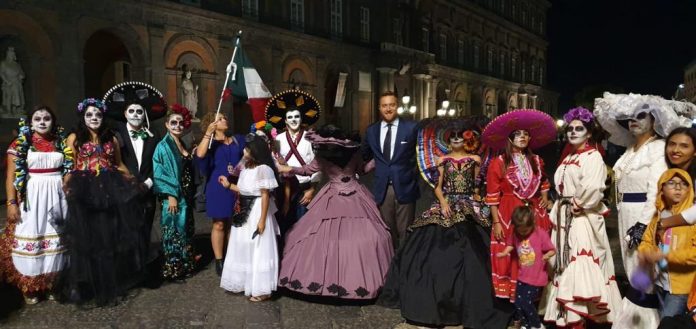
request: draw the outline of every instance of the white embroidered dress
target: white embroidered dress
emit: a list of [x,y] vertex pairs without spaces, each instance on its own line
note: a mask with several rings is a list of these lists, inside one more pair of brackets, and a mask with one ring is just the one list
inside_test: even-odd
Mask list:
[[[553,279],[546,288],[541,305],[544,309],[544,321],[555,322],[557,326],[565,326],[589,319],[597,323],[613,322],[621,306],[621,297],[615,278],[614,265],[603,217],[609,210],[602,202],[607,170],[600,153],[593,148],[583,152],[571,154],[565,157],[555,174],[556,190],[562,199],[556,200],[551,213],[551,219],[554,225],[551,237],[558,253],[550,260],[555,274]],[[582,209],[582,213],[566,219],[567,210],[574,205]],[[567,247],[567,265],[556,268],[556,260],[560,261]],[[568,246],[565,245],[567,223],[571,224],[567,234]]]
[[280,230],[274,216],[277,209],[272,197],[269,200],[265,229],[263,233],[252,239],[261,215],[261,189],[266,189],[271,193],[278,185],[272,169],[264,164],[250,169],[243,169],[240,173],[237,185],[242,196],[257,196],[246,221],[241,227],[231,227],[227,251],[220,285],[223,289],[233,292],[243,292],[248,296],[260,296],[267,295],[276,290],[278,283],[279,259],[276,236],[280,234]]

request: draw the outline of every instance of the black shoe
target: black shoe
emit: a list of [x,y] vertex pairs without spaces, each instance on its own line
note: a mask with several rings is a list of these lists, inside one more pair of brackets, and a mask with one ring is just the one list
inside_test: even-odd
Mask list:
[[215,266],[217,275],[220,276],[222,275],[224,264],[224,260],[222,259],[216,259],[215,262]]

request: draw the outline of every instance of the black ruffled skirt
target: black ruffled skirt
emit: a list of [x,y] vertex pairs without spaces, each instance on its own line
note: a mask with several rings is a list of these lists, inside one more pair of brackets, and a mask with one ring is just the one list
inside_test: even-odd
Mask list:
[[68,214],[66,222],[65,241],[69,256],[69,265],[62,275],[61,285],[68,301],[79,303],[94,300],[98,306],[115,302],[117,297],[124,295],[127,290],[142,280],[143,271],[147,257],[147,246],[142,237],[145,229],[144,213],[141,202],[137,200],[139,190],[134,182],[128,181],[119,173],[114,171],[104,171],[96,175],[86,172],[74,173],[68,183]]
[[498,305],[493,293],[489,257],[490,237],[483,228],[471,220],[467,220],[448,227],[432,224],[414,228],[393,259],[378,304],[388,307],[400,308],[402,316],[411,323],[432,326],[462,325],[466,328],[484,328],[488,329],[505,328],[513,311],[510,306]]

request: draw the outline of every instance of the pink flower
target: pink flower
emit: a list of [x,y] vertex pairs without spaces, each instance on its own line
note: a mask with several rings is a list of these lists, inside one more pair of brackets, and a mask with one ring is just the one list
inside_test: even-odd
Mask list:
[[34,250],[34,245],[31,243],[26,243],[24,249],[25,250],[30,251],[30,252]]

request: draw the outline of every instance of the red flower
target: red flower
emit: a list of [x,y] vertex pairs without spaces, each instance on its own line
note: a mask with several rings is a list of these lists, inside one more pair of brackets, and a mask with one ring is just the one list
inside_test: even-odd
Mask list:
[[12,244],[12,248],[15,249],[17,248],[19,244],[17,239],[14,239]]
[[43,249],[48,249],[50,245],[50,241],[48,240],[42,240],[40,243],[40,248]]
[[34,250],[34,245],[31,243],[26,243],[24,249],[25,250],[30,251],[30,252]]

